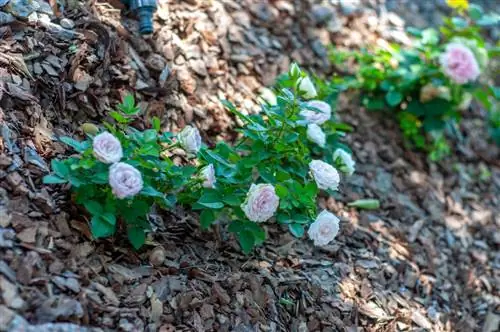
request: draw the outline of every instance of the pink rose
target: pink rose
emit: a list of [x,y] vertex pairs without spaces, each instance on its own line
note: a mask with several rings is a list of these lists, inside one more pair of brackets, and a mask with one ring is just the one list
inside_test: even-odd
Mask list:
[[245,201],[241,207],[248,219],[255,222],[263,222],[271,218],[276,211],[279,205],[279,198],[276,194],[273,186],[269,184],[257,184],[259,185],[252,184]]
[[195,154],[200,150],[202,142],[200,134],[198,128],[187,125],[178,135],[178,138],[181,145],[188,153]]
[[123,157],[123,153],[121,145],[119,140],[114,136],[108,132],[104,132],[94,137],[93,142],[93,153],[97,160],[107,164],[117,163]]
[[317,217],[315,221],[311,224],[308,230],[308,237],[314,241],[314,245],[319,246],[325,246],[335,238],[339,230],[339,219],[333,214],[326,210],[323,210]]
[[313,100],[306,103],[306,105],[315,108],[315,110],[307,109],[302,109],[299,114],[309,123],[313,123],[319,125],[320,125],[327,121],[331,118],[331,113],[332,113],[330,105],[328,103],[318,100]]
[[214,188],[215,186],[216,181],[215,172],[213,164],[209,164],[202,169],[200,173],[204,181],[202,185],[206,188]]
[[337,190],[340,182],[340,176],[337,170],[331,165],[320,160],[312,160],[309,164],[309,168],[317,185],[319,189],[328,190]]
[[480,74],[480,67],[472,51],[465,45],[458,43],[451,43],[446,46],[446,50],[440,57],[440,62],[444,72],[448,76],[455,82],[459,84],[463,84],[474,81],[477,79]]
[[139,193],[143,187],[143,182],[141,174],[137,169],[130,165],[122,162],[120,162],[112,165],[109,170],[109,183],[112,189],[113,194],[120,199],[132,197]]

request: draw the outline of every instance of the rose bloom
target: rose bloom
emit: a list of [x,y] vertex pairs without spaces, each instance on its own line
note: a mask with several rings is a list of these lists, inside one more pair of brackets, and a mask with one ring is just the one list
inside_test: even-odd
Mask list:
[[200,150],[201,146],[201,137],[199,132],[197,128],[188,125],[178,134],[178,138],[181,145],[188,153],[196,154]]
[[214,188],[215,186],[216,181],[215,172],[213,164],[209,164],[203,168],[202,169],[200,173],[204,181],[202,185],[206,188]]
[[118,198],[121,199],[132,197],[139,193],[143,187],[143,182],[141,174],[137,169],[130,165],[122,162],[120,162],[112,165],[109,170],[109,183],[112,189],[113,194]]
[[446,50],[440,57],[440,62],[444,72],[448,76],[455,82],[458,84],[463,84],[474,81],[477,79],[480,74],[480,70],[479,65],[472,51],[465,45],[457,43],[451,43],[446,46]]
[[311,224],[308,230],[308,237],[314,241],[314,245],[319,246],[325,246],[335,238],[338,233],[339,229],[339,219],[333,214],[326,210],[323,210],[317,217],[315,221]]
[[254,222],[262,222],[266,221],[272,217],[276,211],[279,205],[279,198],[276,194],[273,186],[269,184],[252,184],[245,200],[241,207],[248,219]]
[[340,165],[339,168],[342,172],[351,175],[354,173],[355,169],[355,162],[353,159],[351,154],[344,150],[339,148],[340,149],[335,150],[334,154],[333,155],[333,159],[337,165]]
[[307,136],[309,140],[315,143],[319,146],[323,148],[325,147],[326,141],[326,135],[318,125],[313,123],[314,124],[309,124],[307,127]]
[[325,190],[337,190],[340,182],[340,177],[338,171],[331,165],[320,160],[313,160],[309,163],[309,167],[318,188]]
[[104,132],[94,137],[93,142],[93,155],[100,161],[107,164],[111,164],[119,161],[123,157],[123,153],[120,141],[114,136],[108,132]]
[[320,125],[327,121],[331,118],[331,113],[332,113],[330,105],[328,103],[318,100],[314,100],[306,103],[306,105],[315,108],[315,110],[307,109],[302,109],[299,114],[303,117],[310,123],[314,123]]
[[298,82],[298,90],[303,93],[303,97],[307,99],[311,99],[316,97],[317,93],[313,83],[310,78],[308,76],[301,78],[300,78]]

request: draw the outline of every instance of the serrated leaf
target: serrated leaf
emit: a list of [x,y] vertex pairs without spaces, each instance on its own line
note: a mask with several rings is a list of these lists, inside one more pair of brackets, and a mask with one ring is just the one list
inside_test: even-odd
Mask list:
[[281,199],[283,199],[287,197],[289,193],[287,188],[281,184],[276,184],[275,189],[277,196]]
[[60,141],[76,150],[78,152],[84,152],[89,146],[89,144],[85,142],[80,142],[73,139],[69,137],[65,136],[59,138]]
[[121,114],[120,113],[115,111],[111,111],[109,115],[119,123],[122,124],[127,124],[129,121],[129,119],[125,117]]
[[290,223],[289,225],[288,223],[288,228],[291,234],[296,237],[299,238],[303,237],[304,233],[304,226],[300,224],[294,223]]
[[43,182],[45,184],[60,184],[67,183],[68,181],[68,180],[61,178],[55,175],[46,175],[45,177],[44,175]]
[[103,208],[101,204],[99,202],[90,200],[89,201],[85,201],[83,204],[84,206],[90,214],[95,215],[101,215],[103,212]]
[[254,247],[255,243],[253,233],[247,230],[243,230],[243,231],[237,234],[238,239],[243,252],[246,254],[250,253]]
[[128,239],[136,250],[140,248],[145,242],[146,236],[145,238],[145,233],[144,229],[137,227],[129,227],[127,230]]
[[145,185],[147,186],[144,186],[140,193],[141,195],[153,197],[164,197],[164,193],[160,192],[151,186],[149,185]]
[[208,229],[213,223],[216,219],[216,217],[214,211],[210,210],[203,210],[200,215],[200,225],[202,229]]
[[400,104],[403,99],[403,95],[400,92],[393,90],[391,91],[390,91],[385,95],[385,99],[389,106],[394,107]]
[[108,237],[114,234],[115,230],[115,226],[110,224],[101,218],[97,215],[96,215],[92,217],[91,222],[91,230],[93,237],[97,239],[100,238]]

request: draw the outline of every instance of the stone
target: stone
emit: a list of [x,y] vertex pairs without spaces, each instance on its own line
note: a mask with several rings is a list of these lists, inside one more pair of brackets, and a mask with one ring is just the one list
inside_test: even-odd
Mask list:
[[165,67],[166,66],[166,62],[164,58],[160,55],[155,53],[153,53],[146,59],[145,63],[146,67],[152,70],[157,72],[161,72]]
[[360,11],[361,11],[362,7],[361,2],[360,0],[339,0],[341,9],[343,14],[347,16],[351,15]]
[[311,9],[311,15],[313,20],[316,25],[321,25],[326,23],[334,17],[334,12],[332,8],[330,7],[325,6],[321,5],[314,5]]
[[177,78],[179,82],[181,89],[188,94],[193,94],[196,89],[197,85],[196,81],[192,76],[189,71],[186,67],[179,67],[177,70]]
[[207,76],[208,74],[206,66],[203,60],[199,59],[197,60],[190,60],[189,63],[191,69],[197,74],[203,77]]
[[69,29],[73,29],[75,27],[75,23],[71,20],[66,18],[62,18],[64,19],[61,19],[60,24],[63,28]]

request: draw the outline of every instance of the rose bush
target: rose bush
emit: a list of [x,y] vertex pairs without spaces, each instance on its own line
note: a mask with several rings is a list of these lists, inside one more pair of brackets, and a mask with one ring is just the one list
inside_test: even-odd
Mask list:
[[[392,44],[381,48],[349,52],[334,49],[331,53],[331,60],[344,71],[352,69],[352,62],[345,61],[352,58],[357,65],[354,75],[346,77],[335,77],[331,83],[339,88],[361,90],[361,102],[367,109],[390,112],[398,122],[405,137],[410,145],[427,151],[431,160],[437,161],[450,153],[449,140],[459,132],[458,124],[464,112],[468,110],[472,98],[480,102],[493,119],[498,112],[499,88],[492,85],[495,77],[488,77],[489,72],[487,68],[490,57],[498,56],[498,46],[489,45],[482,36],[481,27],[498,24],[500,20],[498,14],[485,14],[479,5],[471,5],[467,7],[460,6],[454,17],[444,19],[444,23],[438,30],[431,28],[420,31],[411,27],[407,31],[415,37],[410,48]],[[490,124],[494,125],[495,121],[490,120]],[[490,132],[496,132],[494,128]]]
[[[52,160],[53,173],[45,177],[45,183],[70,183],[76,195],[76,202],[84,206],[90,215],[90,227],[95,238],[113,235],[116,229],[125,228],[133,245],[139,248],[145,241],[145,233],[150,229],[147,216],[151,207],[172,208],[176,203],[200,212],[200,224],[203,229],[217,222],[235,234],[244,253],[266,240],[265,223],[276,223],[289,230],[294,236],[303,237],[307,228],[310,238],[318,245],[324,245],[333,240],[338,230],[338,219],[331,213],[324,211],[318,215],[316,198],[322,189],[325,196],[339,189],[340,175],[335,167],[348,174],[352,174],[355,165],[350,154],[343,151],[348,148],[339,141],[351,127],[335,121],[331,105],[323,100],[334,101],[338,91],[316,87],[310,78],[294,63],[288,73],[281,76],[273,90],[269,90],[260,114],[244,115],[228,102],[224,104],[233,115],[240,118],[245,124],[238,130],[242,135],[232,146],[223,141],[211,148],[203,145],[199,130],[192,126],[186,126],[176,135],[167,132],[161,133],[159,119],[152,119],[151,129],[140,131],[130,126],[139,111],[132,97],[127,96],[117,110],[110,113],[116,124],[104,123],[105,130],[96,127],[87,133],[88,139],[82,142],[67,138],[60,139],[80,153],[62,161]],[[176,164],[169,158],[179,146],[191,157],[182,164]]]

